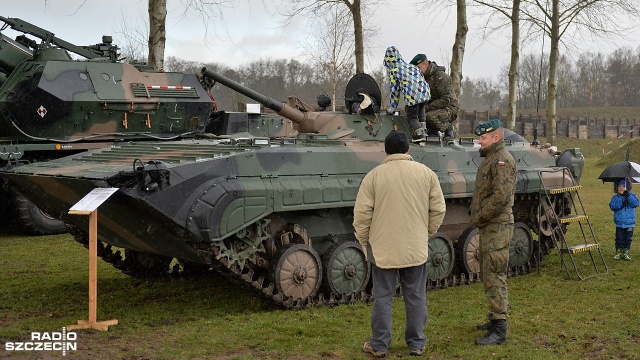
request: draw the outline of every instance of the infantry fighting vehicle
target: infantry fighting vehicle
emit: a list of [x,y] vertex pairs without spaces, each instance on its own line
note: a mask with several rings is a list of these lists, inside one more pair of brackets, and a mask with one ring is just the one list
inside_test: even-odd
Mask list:
[[[384,137],[394,128],[410,133],[404,116],[379,115],[380,91],[374,80],[366,74],[357,74],[348,83],[345,98],[347,112],[318,112],[273,100],[208,69],[202,69],[203,77],[232,88],[277,112],[281,116],[233,122],[243,133],[220,130],[230,128],[231,122],[223,116],[209,123],[210,138],[163,142],[126,142],[52,161],[4,168],[0,173],[36,204],[66,221],[79,242],[87,243],[88,222],[86,217],[67,215],[69,208],[93,189],[114,187],[119,189],[98,208],[99,256],[131,275],[149,275],[181,269],[186,272],[203,265],[216,270],[245,286],[266,302],[286,308],[367,300],[370,295],[368,263],[353,235],[352,210],[361,179],[384,159]],[[477,143],[471,138],[447,139],[428,137],[425,143],[411,146],[410,153],[415,160],[428,166],[437,173],[446,199],[447,212],[439,232],[429,240],[428,274],[430,287],[455,285],[475,280],[479,271],[477,229],[470,226],[468,211],[478,167],[482,160]],[[535,262],[532,255],[538,247],[544,255],[548,253],[553,222],[539,210],[541,186],[560,186],[580,176],[584,161],[579,149],[567,149],[561,156],[523,142],[506,141],[518,167],[517,193],[514,208],[516,227],[510,251],[512,271],[528,271]],[[567,215],[571,210],[561,206],[553,206],[558,215]]]
[[[117,48],[108,36],[104,36],[101,43],[89,46],[77,46],[57,37],[53,33],[19,19],[0,17],[4,24],[0,31],[0,165],[51,160],[90,149],[108,147],[119,142],[133,140],[166,140],[190,137],[204,129],[212,113],[214,102],[194,74],[154,72],[144,66],[122,63]],[[3,220],[16,217],[29,232],[37,234],[48,234],[65,231],[63,222],[41,211],[21,195],[10,191],[5,183],[0,188],[0,208]],[[9,27],[24,34],[13,40],[1,33]],[[36,36],[41,42],[30,39],[26,35]],[[73,60],[71,53],[81,60]]]

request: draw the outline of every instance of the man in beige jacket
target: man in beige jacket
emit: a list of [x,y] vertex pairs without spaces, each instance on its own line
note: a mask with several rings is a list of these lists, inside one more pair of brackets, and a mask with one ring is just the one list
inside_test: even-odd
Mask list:
[[372,336],[363,346],[363,350],[377,357],[385,357],[392,338],[391,327],[392,302],[399,276],[406,309],[405,340],[410,349],[410,355],[418,356],[423,354],[426,342],[424,331],[427,319],[426,294],[426,264],[428,257],[428,239],[436,233],[444,218],[446,207],[443,195],[437,175],[425,165],[414,161],[408,153],[409,145],[406,134],[393,130],[385,139],[385,151],[387,155],[383,163],[372,170],[362,180],[354,207],[354,224],[355,234],[372,266],[372,274],[374,301],[371,320]]

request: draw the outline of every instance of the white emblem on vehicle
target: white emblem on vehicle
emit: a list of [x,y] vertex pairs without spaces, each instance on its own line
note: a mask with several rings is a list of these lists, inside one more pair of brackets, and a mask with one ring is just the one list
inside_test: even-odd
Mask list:
[[42,105],[38,108],[37,112],[43,119],[47,112],[47,111]]

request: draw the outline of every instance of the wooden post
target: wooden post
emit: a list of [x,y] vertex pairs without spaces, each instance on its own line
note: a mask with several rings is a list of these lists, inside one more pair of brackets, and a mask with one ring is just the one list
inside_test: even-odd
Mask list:
[[99,188],[92,191],[69,210],[69,214],[82,215],[89,215],[89,320],[78,320],[77,324],[67,326],[67,330],[84,329],[90,329],[106,331],[109,330],[109,326],[118,325],[118,320],[97,321],[98,295],[98,206],[118,189],[101,189]]
[[97,210],[92,211],[74,210],[70,210],[69,213],[72,214],[89,215],[89,300],[89,316],[88,320],[78,320],[77,324],[67,326],[67,330],[84,329],[91,329],[104,331],[108,330],[108,326],[117,325],[119,320],[96,321],[97,317],[97,223]]

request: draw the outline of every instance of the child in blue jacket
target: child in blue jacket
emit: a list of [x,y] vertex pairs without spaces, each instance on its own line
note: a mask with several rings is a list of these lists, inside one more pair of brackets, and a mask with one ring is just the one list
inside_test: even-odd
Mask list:
[[622,178],[616,182],[615,194],[612,198],[609,205],[610,209],[614,212],[614,222],[616,226],[615,244],[616,248],[616,253],[614,260],[624,259],[625,260],[632,260],[628,253],[630,248],[636,219],[636,212],[635,208],[639,206],[639,201],[637,195],[631,192],[631,182],[627,178]]

